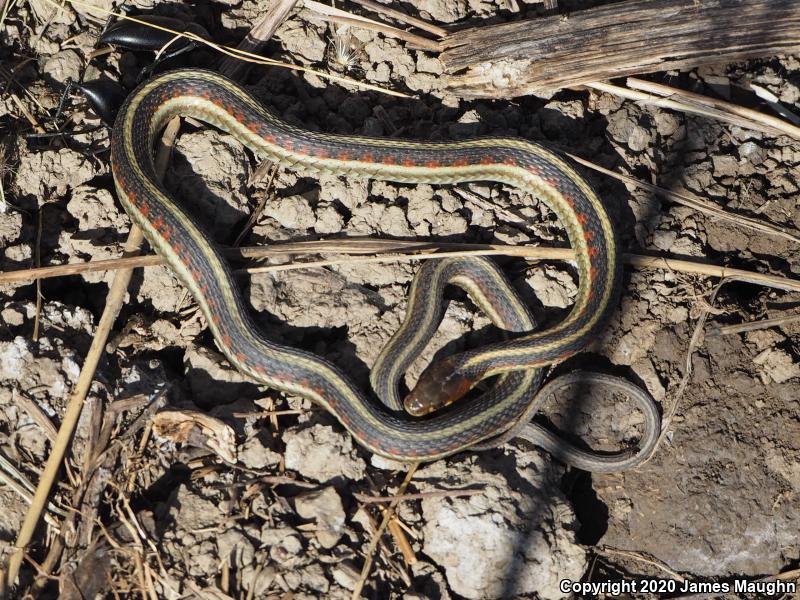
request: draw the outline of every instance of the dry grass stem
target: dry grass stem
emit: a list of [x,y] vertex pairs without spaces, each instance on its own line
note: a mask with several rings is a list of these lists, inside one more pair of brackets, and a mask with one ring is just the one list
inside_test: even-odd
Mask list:
[[786,325],[800,321],[800,314],[793,314],[788,316],[773,318],[738,324],[723,326],[718,326],[712,329],[707,332],[707,337],[728,335],[744,333],[752,331],[767,329],[773,327]]
[[388,529],[400,550],[406,565],[410,566],[417,563],[417,557],[400,523],[395,515],[394,517],[389,520]]
[[[374,91],[401,98],[409,98],[409,95],[341,76],[316,70],[298,65],[294,65],[265,58],[254,53],[218,44],[188,32],[181,32],[147,22],[125,14],[108,10],[91,4],[82,0],[67,0],[68,2],[82,7],[88,11],[95,11],[106,16],[113,16],[117,18],[134,22],[141,25],[162,31],[191,40],[209,47],[227,56],[252,63],[273,66],[313,74],[321,78]],[[44,0],[55,6],[62,8],[53,0]]]
[[[237,46],[238,50],[255,53],[260,51],[271,38],[277,29],[295,7],[297,0],[279,0],[270,4],[268,10],[259,18],[245,37]],[[241,61],[229,56],[224,59],[220,67],[220,72],[234,80],[241,78],[249,66],[247,62]]]
[[[356,584],[351,596],[352,600],[358,600],[369,575],[374,557],[375,551],[383,533],[394,515],[395,509],[399,502],[394,500],[384,512],[382,521],[373,535],[365,556],[365,562],[359,580]],[[420,463],[411,463],[404,479],[399,488],[399,494],[404,493],[411,481]]]
[[609,547],[599,547],[594,551],[598,554],[606,556],[621,556],[646,564],[653,566],[677,580],[684,583],[687,579],[664,563],[658,560],[640,553],[626,550],[620,550]]
[[[103,354],[106,342],[124,300],[133,269],[122,269],[117,272],[110,288],[106,303],[78,379],[64,413],[59,431],[35,492],[32,504],[25,516],[8,563],[6,587],[10,589],[15,585],[25,549],[29,544],[56,479],[89,390],[99,361]],[[156,164],[156,171],[162,176],[180,122],[175,118],[166,129],[163,138],[164,142],[159,149]],[[134,225],[129,234],[124,250],[128,254],[137,252],[143,240],[142,232]]]
[[414,493],[386,496],[373,496],[354,492],[353,495],[357,500],[365,504],[376,503],[387,503],[397,501],[419,500],[421,499],[443,497],[461,497],[477,495],[484,493],[484,488],[476,489],[439,490],[428,492]]
[[779,118],[756,111],[730,102],[709,97],[669,86],[632,77],[628,77],[626,81],[629,88],[646,92],[673,99],[678,98],[690,106],[701,110],[706,108],[711,111],[718,111],[725,114],[730,115],[730,122],[751,129],[760,129],[766,132],[774,132],[780,135],[787,135],[796,139],[800,139],[800,127]]
[[685,191],[679,192],[669,190],[605,168],[592,162],[572,154],[565,153],[574,161],[591,169],[628,184],[648,191],[667,200],[683,205],[708,215],[734,223],[740,226],[785,239],[800,244],[800,237],[778,227],[759,220],[729,212],[719,207],[714,204]]
[[[651,105],[723,121],[745,128],[773,135],[789,135],[800,140],[800,129],[779,119],[740,107],[733,104],[661,85],[662,91],[670,89],[669,98],[638,90],[601,82],[583,84],[586,87],[611,94],[647,105]],[[640,81],[630,77],[627,83],[637,85]],[[655,89],[656,84],[650,84],[647,89]]]
[[437,26],[427,21],[414,17],[383,4],[369,0],[352,0],[354,4],[357,4],[375,12],[433,34],[440,38],[444,37],[448,34],[447,30]]
[[[459,244],[386,240],[369,238],[353,239],[282,243],[264,247],[252,247],[240,249],[230,249],[224,253],[232,257],[257,258],[274,258],[306,253],[313,254],[325,253],[350,255],[379,254],[379,256],[351,256],[326,260],[299,262],[243,269],[248,273],[286,271],[344,264],[375,263],[434,259],[457,256],[511,256],[533,260],[574,261],[573,249],[524,246],[509,246],[498,244]],[[758,285],[790,291],[800,291],[800,280],[700,262],[645,255],[623,254],[623,260],[634,268],[645,269],[664,269],[712,277],[733,277]],[[131,257],[0,273],[0,284],[103,270],[123,269],[162,264],[163,260],[155,254],[141,257]]]
[[304,0],[303,4],[306,9],[314,12],[315,16],[326,21],[365,29],[381,33],[387,36],[403,40],[407,42],[416,49],[421,49],[431,51],[440,51],[439,43],[424,37],[357,15],[348,12],[313,0]]

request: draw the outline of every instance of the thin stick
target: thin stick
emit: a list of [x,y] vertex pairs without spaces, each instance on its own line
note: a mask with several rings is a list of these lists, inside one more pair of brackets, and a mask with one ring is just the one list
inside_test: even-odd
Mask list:
[[[7,575],[7,587],[11,588],[15,585],[25,549],[31,540],[42,511],[47,501],[70,442],[100,359],[104,351],[106,341],[124,300],[133,269],[122,269],[117,272],[110,288],[105,307],[97,327],[82,369],[63,416],[61,426],[33,498],[33,502],[26,514],[9,560]],[[178,129],[179,122],[176,118],[167,127],[163,138],[164,142],[159,149],[156,168],[161,177],[166,167],[166,161]],[[129,254],[137,252],[143,240],[141,230],[134,225],[129,233],[125,246],[125,252]]]
[[[390,505],[384,512],[382,521],[373,535],[366,553],[365,562],[359,580],[356,585],[351,596],[351,600],[358,600],[369,575],[377,546],[382,535],[394,513],[399,501],[395,500]],[[398,491],[402,494],[408,486],[420,463],[412,463]]]
[[[259,18],[245,37],[237,46],[238,50],[255,53],[259,52],[273,35],[279,26],[294,8],[298,0],[279,0],[270,5],[269,9]],[[220,67],[220,72],[233,79],[238,79],[243,76],[249,66],[249,63],[230,57],[226,57]]]
[[666,573],[675,579],[681,582],[685,582],[686,578],[662,562],[645,556],[640,553],[626,550],[620,550],[608,547],[601,547],[596,549],[596,553],[608,556],[613,556],[613,555],[626,557],[643,563],[651,565]]
[[[252,247],[239,250],[230,249],[224,254],[236,257],[277,257],[303,253],[330,253],[351,255],[396,253],[400,250],[412,251],[416,249],[441,250],[435,252],[334,259],[246,269],[246,272],[283,271],[355,263],[361,259],[365,262],[384,262],[407,261],[442,258],[450,256],[495,255],[514,256],[533,260],[574,261],[574,251],[569,248],[555,248],[524,246],[509,246],[497,244],[457,244],[397,241],[366,238],[348,240],[327,240],[311,242],[292,242],[263,247]],[[791,291],[800,291],[800,280],[776,276],[700,262],[634,254],[623,254],[623,260],[628,264],[639,269],[664,269],[712,277],[723,277],[734,276],[741,280],[759,285]],[[52,277],[93,271],[163,264],[160,256],[150,255],[142,257],[115,259],[86,263],[0,273],[0,284],[12,281],[27,281],[42,277]],[[464,250],[448,251],[447,248],[468,248]]]
[[787,123],[782,127],[769,126],[763,121],[758,121],[735,114],[721,108],[716,108],[709,104],[699,103],[689,103],[649,94],[636,90],[602,82],[583,83],[584,87],[594,89],[646,104],[698,115],[731,123],[757,131],[763,132],[772,135],[790,135],[787,131],[787,127],[794,127]]
[[569,153],[564,153],[576,162],[591,169],[628,184],[648,191],[667,200],[686,206],[699,212],[732,222],[741,226],[786,239],[796,243],[800,244],[800,238],[781,228],[749,217],[732,213],[720,208],[714,204],[687,192],[675,192],[605,168],[592,162]]
[[352,14],[337,8],[328,6],[314,0],[304,0],[304,6],[309,10],[314,12],[317,17],[330,22],[344,24],[381,33],[387,36],[403,40],[419,49],[434,51],[440,51],[440,44],[433,40],[357,15]]
[[415,27],[429,32],[441,38],[448,34],[448,31],[429,22],[406,14],[383,4],[369,0],[352,0],[352,2],[378,13]]
[[665,85],[630,77],[626,81],[629,88],[664,96],[681,98],[693,106],[708,107],[713,110],[719,110],[736,116],[751,124],[758,124],[767,129],[776,130],[796,139],[800,139],[800,128],[782,119],[726,101],[713,98]]
[[736,334],[765,329],[773,327],[785,325],[800,321],[800,314],[793,314],[793,315],[768,319],[764,319],[745,323],[723,326],[718,326],[712,329],[707,332],[707,337],[719,336]]
[[478,489],[469,489],[439,490],[427,492],[402,494],[398,495],[384,496],[375,496],[359,493],[353,493],[353,496],[359,501],[365,504],[378,503],[386,503],[396,501],[418,500],[427,498],[450,497],[463,497],[477,495],[484,493],[484,488]]
[[[310,68],[281,62],[265,58],[254,53],[218,44],[189,32],[180,32],[120,13],[108,10],[81,0],[66,0],[71,4],[78,5],[89,11],[95,11],[107,16],[113,16],[119,19],[131,21],[143,26],[170,33],[175,36],[188,39],[212,48],[225,55],[258,64],[273,66],[301,72],[307,72],[329,80],[387,94],[395,97],[409,98],[409,95],[345,77],[320,71]],[[54,0],[44,0],[52,5],[61,8]]]

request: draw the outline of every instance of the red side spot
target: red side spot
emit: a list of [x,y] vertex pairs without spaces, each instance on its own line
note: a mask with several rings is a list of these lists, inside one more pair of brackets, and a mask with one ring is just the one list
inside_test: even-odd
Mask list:
[[320,159],[327,159],[329,158],[329,154],[327,150],[321,149],[316,153],[316,157]]
[[[574,209],[574,199],[571,195],[563,194],[564,199],[570,207]],[[578,213],[577,218],[582,225],[584,225],[586,217],[582,213]]]
[[295,146],[293,142],[292,142],[288,140],[284,141],[282,145],[286,150],[290,152],[294,151]]
[[162,218],[160,216],[152,221],[151,222],[152,226],[158,231],[161,232],[165,226],[165,224]]
[[459,167],[463,167],[467,166],[470,162],[466,159],[464,158],[459,158],[452,163],[452,166]]
[[[576,217],[582,226],[585,226],[588,221],[588,217],[585,213],[577,212]],[[574,202],[571,197],[565,196],[570,206],[574,206]]]
[[441,162],[436,160],[430,160],[425,163],[425,166],[429,168],[437,168],[441,166]]
[[211,318],[215,325],[219,326],[221,322],[221,320],[218,314],[214,313],[216,314],[212,314]]
[[402,161],[402,165],[406,167],[412,167],[417,166],[415,162],[411,159],[409,158]]
[[589,246],[588,247],[588,252],[590,259],[594,260],[598,253],[599,252],[597,247],[592,245],[591,245]]
[[[142,215],[143,217],[148,218],[150,213],[150,209],[148,204],[138,204],[139,211]],[[136,203],[136,200],[134,196],[130,196],[131,201],[135,203]]]
[[598,277],[598,271],[596,267],[592,266],[590,268],[590,278],[595,281]]
[[267,143],[271,144],[275,144],[276,140],[275,136],[271,134],[268,134],[263,136],[263,138]]
[[236,359],[239,363],[244,363],[246,360],[246,356],[242,353],[237,351],[234,355]]
[[361,156],[360,161],[362,162],[371,163],[375,162],[374,155],[370,152],[366,152]]
[[481,156],[480,163],[482,165],[490,165],[495,163],[495,161],[492,156],[486,155],[482,157]]
[[221,336],[222,338],[223,344],[227,347],[233,346],[232,345],[232,339],[229,334],[225,333]]
[[593,241],[594,237],[594,233],[590,230],[584,230],[584,240],[589,244]]
[[259,130],[259,126],[257,122],[252,122],[247,124],[247,129],[252,132],[252,133],[257,134]]
[[209,293],[209,289],[207,285],[203,284],[200,287],[201,293],[202,293],[204,297],[208,297]]
[[341,161],[346,161],[350,160],[351,155],[348,151],[344,150],[338,154],[336,158]]

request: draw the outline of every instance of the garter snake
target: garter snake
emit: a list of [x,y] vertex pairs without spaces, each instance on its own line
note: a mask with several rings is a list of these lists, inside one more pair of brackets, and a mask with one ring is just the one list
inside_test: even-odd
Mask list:
[[[425,461],[449,455],[502,434],[528,414],[541,379],[541,367],[559,362],[580,351],[600,333],[619,298],[621,273],[620,257],[612,224],[598,196],[569,164],[539,144],[516,138],[485,138],[447,142],[420,142],[326,134],[305,130],[281,121],[236,84],[219,75],[201,69],[167,72],[139,86],[120,109],[111,135],[112,169],[118,196],[127,212],[197,301],[222,352],[235,367],[267,386],[314,400],[334,415],[359,443],[375,453],[400,460]],[[433,363],[421,377],[406,404],[448,404],[486,377],[501,375],[496,388],[504,393],[488,393],[474,401],[460,402],[430,417],[418,419],[399,413],[396,401],[389,399],[383,407],[362,392],[340,369],[319,356],[269,341],[258,331],[243,303],[230,270],[215,245],[191,216],[175,202],[155,176],[153,150],[156,137],[173,116],[192,116],[228,132],[260,156],[307,173],[325,173],[398,182],[444,184],[477,181],[494,181],[516,186],[541,198],[562,221],[575,252],[580,284],[574,307],[563,321],[543,331],[533,331],[523,322],[505,328],[518,331],[507,339]],[[513,303],[512,311],[526,312],[519,301],[500,297],[496,287],[503,275],[485,261],[461,262],[454,277],[443,273],[455,263],[442,261],[437,270],[443,282],[449,277],[486,300],[484,306],[501,326],[507,321],[502,308]]]

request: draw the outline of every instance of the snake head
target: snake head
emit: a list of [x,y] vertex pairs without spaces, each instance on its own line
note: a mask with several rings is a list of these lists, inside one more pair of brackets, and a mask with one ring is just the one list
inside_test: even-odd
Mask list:
[[421,375],[415,387],[404,400],[404,409],[413,416],[422,416],[440,409],[460,399],[472,388],[476,381],[472,378],[460,373],[456,366],[457,362],[454,355],[443,360],[430,364]]

